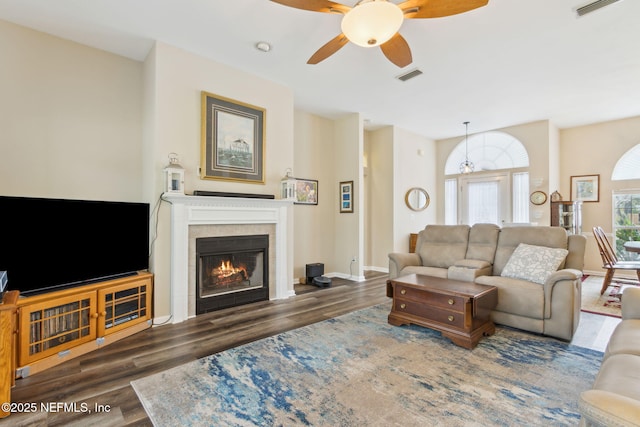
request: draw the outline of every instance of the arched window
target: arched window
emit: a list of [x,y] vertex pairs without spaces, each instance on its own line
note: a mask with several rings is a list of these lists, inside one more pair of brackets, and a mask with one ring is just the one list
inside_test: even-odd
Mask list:
[[[479,134],[473,135],[468,138],[468,156],[470,161],[474,163],[475,167],[475,171],[492,171],[504,169],[522,168],[529,166],[529,159],[527,151],[521,142],[514,137],[504,132],[493,131]],[[445,175],[452,175],[459,174],[459,166],[465,159],[466,150],[464,138],[452,151],[449,156],[445,165]]]
[[640,143],[625,153],[618,161],[615,166],[612,173],[611,181],[623,180],[640,179]]
[[[613,220],[614,248],[619,259],[626,260],[636,261],[640,258],[640,254],[632,251],[628,251],[623,245],[628,241],[635,241],[640,240],[640,190],[622,189],[616,189],[614,185],[613,198]],[[626,152],[617,162],[613,170],[611,177],[612,181],[616,181],[640,179],[640,143]]]
[[[518,139],[504,132],[493,131],[470,136],[466,145],[464,139],[452,150],[445,164],[445,220],[447,224],[463,223],[472,225],[477,222],[491,222],[502,226],[508,223],[529,223],[529,172],[521,170],[529,166],[529,158],[526,148]],[[469,161],[475,164],[474,172],[485,171],[483,174],[460,174],[460,164],[466,160],[467,143]],[[508,171],[513,169],[520,169],[520,171]]]

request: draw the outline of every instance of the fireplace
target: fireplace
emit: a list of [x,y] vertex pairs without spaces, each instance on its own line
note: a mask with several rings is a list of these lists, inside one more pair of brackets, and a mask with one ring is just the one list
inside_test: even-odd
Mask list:
[[196,316],[196,285],[197,275],[196,238],[269,234],[268,276],[269,300],[288,298],[295,295],[293,287],[293,258],[292,241],[293,223],[287,220],[291,213],[293,202],[288,200],[254,199],[235,197],[196,196],[165,193],[162,199],[171,202],[171,214],[170,277],[170,316],[156,318],[157,323],[168,321],[179,323]]
[[196,239],[196,314],[202,314],[207,312],[269,299],[269,271],[268,264],[269,235],[250,235],[242,236],[201,237]]

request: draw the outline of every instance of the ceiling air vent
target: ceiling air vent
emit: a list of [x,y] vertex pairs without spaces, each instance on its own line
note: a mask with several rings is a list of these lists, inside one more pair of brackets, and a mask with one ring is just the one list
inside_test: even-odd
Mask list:
[[397,76],[396,78],[402,81],[406,81],[416,77],[424,73],[422,71],[418,69],[414,69],[414,70],[408,72],[404,74]]
[[598,0],[591,3],[581,7],[576,10],[578,16],[583,16],[596,10],[614,3],[621,0]]

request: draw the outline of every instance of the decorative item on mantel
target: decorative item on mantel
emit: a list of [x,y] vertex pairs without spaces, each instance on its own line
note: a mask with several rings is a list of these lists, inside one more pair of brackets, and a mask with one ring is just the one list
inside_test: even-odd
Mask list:
[[292,172],[291,168],[287,168],[285,176],[281,181],[281,199],[286,200],[296,201],[296,178],[291,176]]
[[185,194],[184,183],[184,169],[178,162],[178,155],[172,152],[168,154],[169,161],[169,165],[163,169],[166,177],[165,186],[165,192],[170,193]]
[[556,202],[561,201],[563,200],[562,195],[556,190],[551,194],[550,198],[552,202]]

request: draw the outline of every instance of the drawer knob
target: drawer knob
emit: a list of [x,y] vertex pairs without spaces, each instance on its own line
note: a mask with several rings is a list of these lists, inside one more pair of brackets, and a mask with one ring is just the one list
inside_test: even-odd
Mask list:
[[454,304],[454,300],[453,299],[449,299],[448,302],[449,305],[453,305]]
[[406,308],[406,304],[404,303],[403,302],[400,306],[401,309],[405,309]]
[[454,321],[454,316],[450,315],[449,314],[448,319],[451,323],[452,322]]
[[403,289],[399,292],[403,295],[407,294],[406,293],[406,289]]

